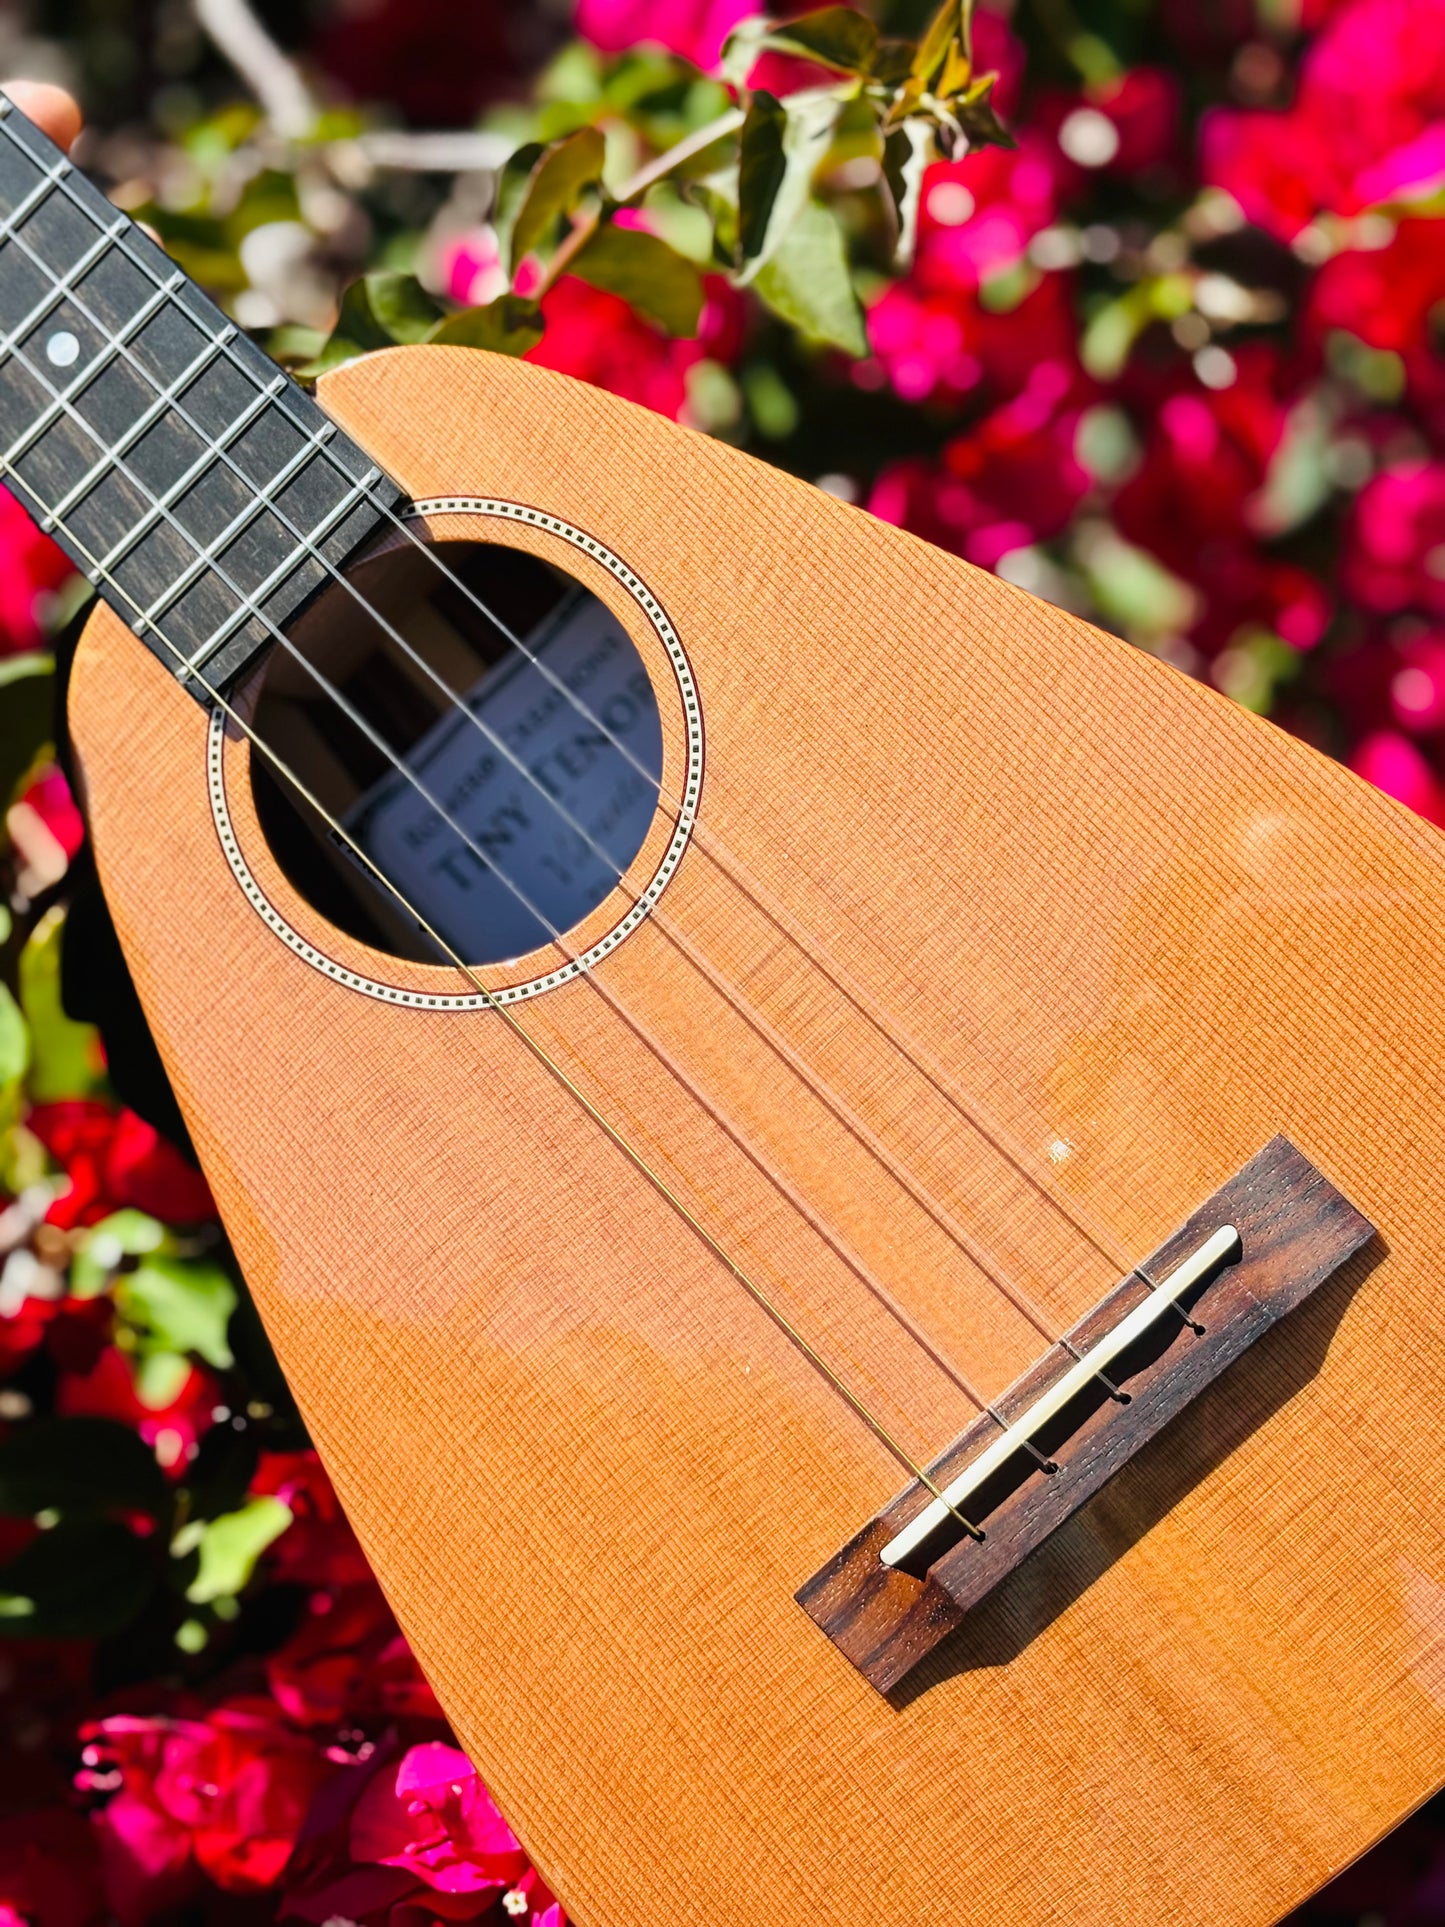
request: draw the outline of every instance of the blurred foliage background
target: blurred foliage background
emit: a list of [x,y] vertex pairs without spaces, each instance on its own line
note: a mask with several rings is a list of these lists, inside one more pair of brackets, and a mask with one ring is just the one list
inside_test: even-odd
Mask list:
[[[448,339],[537,359],[731,441],[1115,631],[1290,729],[1445,826],[1445,229],[1445,0],[1023,0],[940,15],[918,0],[756,22],[738,0],[270,0],[14,0],[0,15],[0,72],[59,80],[81,94],[90,124],[77,156],[276,357],[303,374],[392,340]],[[560,1924],[562,1915],[447,1732],[308,1445],[193,1165],[92,878],[56,721],[56,675],[84,602],[60,555],[0,498],[0,1631],[0,1927],[278,1918],[419,1926],[438,1917]],[[1445,1918],[1445,1815],[1429,1807],[1303,1912],[1310,1922],[1421,1923]]]

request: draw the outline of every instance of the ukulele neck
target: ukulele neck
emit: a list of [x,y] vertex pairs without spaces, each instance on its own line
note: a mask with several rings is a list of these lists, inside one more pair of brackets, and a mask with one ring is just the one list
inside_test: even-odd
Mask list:
[[403,494],[145,235],[98,192],[12,103],[0,100],[0,477],[137,635],[202,702],[234,681],[323,584],[393,513]]

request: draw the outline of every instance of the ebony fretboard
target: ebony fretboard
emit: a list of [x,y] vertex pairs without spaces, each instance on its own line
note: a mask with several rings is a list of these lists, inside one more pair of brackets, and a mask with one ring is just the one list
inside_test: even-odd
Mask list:
[[363,543],[403,494],[127,217],[117,211],[12,104],[0,95],[0,477],[144,641],[183,682],[195,671],[221,689],[285,626],[333,568]]

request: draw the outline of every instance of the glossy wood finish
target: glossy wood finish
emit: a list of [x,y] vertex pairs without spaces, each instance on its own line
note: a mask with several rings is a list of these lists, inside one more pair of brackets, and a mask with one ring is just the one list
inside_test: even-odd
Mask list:
[[[77,663],[72,705],[101,868],[142,995],[267,1323],[351,1515],[464,1742],[582,1927],[676,1927],[758,1919],[849,1926],[1272,1920],[1388,1828],[1445,1776],[1445,1535],[1437,1502],[1445,1223],[1438,1176],[1445,1027],[1445,846],[1430,828],[1276,730],[1123,645],[738,454],[547,373],[459,349],[373,355],[327,380],[324,404],[416,496],[477,493],[539,504],[612,545],[665,603],[696,669],[708,735],[700,829],[657,913],[606,960],[597,984],[577,983],[520,1007],[520,1016],[918,1454],[933,1455],[969,1421],[968,1399],[869,1289],[884,1285],[959,1371],[995,1391],[1028,1367],[1041,1340],[997,1288],[1005,1270],[1062,1330],[1274,1134],[1284,1131],[1381,1230],[1383,1256],[1354,1258],[1073,1519],[885,1701],[797,1608],[795,1590],[899,1485],[893,1459],[495,1015],[397,1008],[342,988],[284,947],[249,906],[222,857],[207,800],[203,714],[109,616],[97,615]],[[397,984],[455,989],[446,972],[393,963],[321,927],[260,848],[239,741],[225,764],[237,833],[267,894],[332,956]],[[615,580],[540,528],[485,526],[580,572],[657,653]]]
[[[931,1493],[916,1479],[798,1592],[799,1603],[877,1689],[892,1690],[987,1597],[1279,1319],[1295,1309],[1372,1240],[1373,1228],[1285,1138],[1276,1138],[1223,1186],[1147,1259],[1064,1334],[1067,1345],[1053,1348],[993,1403],[999,1419],[1014,1425],[1110,1333],[1215,1232],[1232,1225],[1241,1237],[1240,1258],[1179,1299],[1180,1315],[1167,1314],[1032,1440],[1055,1469],[1047,1472],[1018,1450],[960,1511],[985,1534],[980,1541],[955,1532],[953,1546],[921,1547],[917,1560],[890,1571],[879,1553],[930,1501]],[[983,1413],[928,1469],[935,1486],[943,1489],[1000,1437],[998,1419]]]

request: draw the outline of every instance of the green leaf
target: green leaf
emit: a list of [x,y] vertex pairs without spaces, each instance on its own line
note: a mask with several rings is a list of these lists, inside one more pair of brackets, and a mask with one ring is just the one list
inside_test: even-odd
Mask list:
[[587,283],[623,297],[636,310],[676,337],[695,336],[705,295],[698,268],[657,236],[638,229],[618,227],[610,222],[602,225],[573,263],[572,271]]
[[600,184],[606,149],[605,138],[597,128],[588,125],[545,151],[533,171],[509,234],[506,262],[511,273],[518,262],[549,243],[561,218],[572,213],[585,191]]
[[0,734],[0,818],[9,806],[21,782],[49,744],[52,736],[54,702],[53,661],[48,655],[33,653],[0,659],[0,711],[4,717],[4,727]]
[[920,41],[912,65],[912,76],[926,87],[930,87],[940,75],[951,53],[957,48],[967,49],[970,42],[971,0],[943,0]]
[[160,1519],[169,1511],[169,1487],[152,1451],[130,1427],[105,1418],[77,1417],[31,1419],[16,1427],[0,1445],[0,1513],[28,1517],[52,1508],[66,1517],[132,1509]]
[[870,77],[885,87],[900,87],[910,77],[915,50],[912,42],[889,38],[879,42],[873,58]]
[[219,1370],[228,1369],[233,1362],[226,1331],[236,1304],[236,1292],[227,1274],[215,1264],[153,1253],[142,1260],[135,1270],[120,1275],[113,1292],[118,1312],[137,1337],[142,1351],[195,1355]]
[[810,197],[815,172],[831,146],[843,101],[833,89],[814,89],[794,95],[781,104],[765,93],[754,94],[742,135],[739,170],[739,241],[742,260],[741,284],[747,284],[774,255]]
[[920,117],[911,117],[886,137],[884,148],[884,175],[895,213],[898,234],[893,257],[901,269],[910,267],[915,252],[923,183],[927,168],[937,152],[933,125]]
[[79,1298],[94,1298],[108,1287],[114,1274],[126,1258],[141,1256],[168,1248],[173,1242],[161,1222],[138,1210],[127,1208],[111,1214],[90,1227],[76,1249],[71,1265],[70,1286],[72,1295]]
[[146,1544],[122,1524],[109,1520],[64,1520],[32,1541],[19,1555],[0,1567],[0,1621],[7,1637],[102,1637],[122,1631],[140,1615],[152,1596],[156,1575]]
[[849,273],[845,238],[841,225],[830,209],[810,200],[798,216],[780,248],[753,281],[754,290],[770,309],[810,341],[839,348],[859,358],[868,352],[864,315]]
[[353,281],[342,296],[336,325],[320,354],[297,372],[310,379],[365,353],[388,346],[425,340],[442,312],[414,275],[379,269]]
[[186,1589],[186,1598],[193,1604],[203,1604],[240,1593],[251,1578],[260,1555],[289,1527],[293,1516],[289,1508],[277,1497],[265,1495],[248,1500],[242,1507],[205,1523],[199,1538],[199,1563],[196,1575]]
[[543,338],[544,322],[537,303],[511,294],[502,294],[486,305],[465,310],[447,317],[435,326],[429,338],[434,342],[471,347],[514,356],[523,356]]
[[391,270],[379,270],[365,275],[362,283],[375,321],[392,343],[409,344],[425,340],[441,311],[438,304],[423,287],[415,275]]
[[103,1087],[103,1060],[97,1032],[91,1026],[73,1022],[64,1011],[61,994],[61,959],[64,929],[64,908],[57,905],[39,921],[22,951],[18,969],[20,1002],[31,1035],[31,1065],[28,1086],[31,1097],[38,1103],[91,1095]]
[[873,22],[851,8],[837,5],[825,7],[773,26],[762,44],[777,50],[801,56],[848,73],[859,74],[869,73],[878,47],[878,32]]
[[788,172],[784,149],[787,115],[780,101],[765,90],[758,90],[751,98],[741,136],[738,184],[738,245],[743,262],[761,254],[776,200]]
[[503,263],[513,261],[512,232],[515,222],[532,186],[534,172],[546,150],[543,142],[529,141],[516,148],[503,165],[497,177],[491,213],[491,223],[497,236]]
[[729,167],[726,171],[686,183],[685,196],[706,213],[713,226],[713,259],[719,266],[730,268],[736,265],[738,216],[737,201],[737,170]]
[[142,1351],[134,1360],[134,1379],[136,1396],[150,1411],[164,1411],[178,1400],[192,1372],[191,1363],[185,1355],[157,1349]]
[[23,1015],[8,988],[0,982],[0,1124],[10,1121],[10,1113],[18,1100],[20,1087],[30,1060],[29,1032]]

